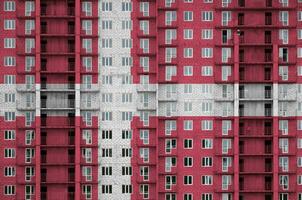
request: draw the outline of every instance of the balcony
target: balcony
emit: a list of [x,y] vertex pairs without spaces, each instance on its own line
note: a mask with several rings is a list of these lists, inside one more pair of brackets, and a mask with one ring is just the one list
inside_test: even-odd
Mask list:
[[41,4],[40,11],[41,18],[73,18],[75,15],[75,7],[74,3],[69,3],[66,5],[65,3],[65,5],[61,3],[60,6],[67,8],[65,9],[67,10],[57,9],[56,10],[56,5],[53,3],[46,3],[42,2]]
[[148,84],[139,84],[141,85],[137,85],[137,91],[140,92],[156,92],[157,90],[157,89],[156,85]]
[[258,86],[253,87],[249,87],[239,86],[239,97],[241,101],[247,100],[248,101],[259,101],[272,100],[272,91],[271,86],[269,86],[265,87],[265,91],[263,87],[262,88],[256,87]]
[[58,99],[58,101],[57,102],[47,101],[47,99],[41,99],[41,109],[46,110],[67,110],[74,109],[75,107],[75,101],[74,99],[70,99],[63,101]]
[[42,116],[41,117],[41,127],[46,128],[69,128],[75,126],[75,118],[73,117],[66,117],[50,118],[46,118]]
[[156,107],[155,100],[150,102],[146,102],[142,103],[144,102],[139,102],[137,105],[137,110],[148,110],[153,111],[151,110],[156,110]]
[[49,84],[42,82],[41,83],[41,92],[74,92],[75,88],[75,84],[74,83],[62,84]]
[[19,111],[24,110],[22,111],[29,110],[35,110],[36,108],[35,102],[29,102],[31,103],[24,101],[18,101],[17,99],[16,104],[16,106],[17,110],[21,110]]

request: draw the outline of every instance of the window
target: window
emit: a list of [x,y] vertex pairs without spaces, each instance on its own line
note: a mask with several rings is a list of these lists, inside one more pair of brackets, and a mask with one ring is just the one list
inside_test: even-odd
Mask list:
[[131,103],[132,101],[132,93],[122,93],[122,103]]
[[106,111],[108,112],[102,112],[102,119],[101,117],[102,121],[112,121],[112,112]]
[[86,13],[85,14],[85,16],[92,16],[92,2],[87,2],[89,1],[85,2],[82,2],[82,12]]
[[110,20],[103,20],[102,23],[102,29],[105,30],[111,30],[112,28],[112,21]]
[[[83,185],[82,188],[82,193],[85,197],[87,199],[91,199],[92,197],[92,186],[90,185]],[[108,188],[109,190],[110,193],[110,187]],[[112,189],[111,187],[111,191],[112,193]],[[101,188],[103,189],[103,187]],[[101,191],[103,192],[103,190]]]
[[232,72],[232,70],[231,66],[222,66],[222,72],[221,77],[222,81],[227,81],[229,76],[231,76]]
[[16,171],[15,167],[9,166],[7,167],[5,167],[4,170],[4,176],[7,177],[14,177],[16,175]]
[[184,167],[192,167],[193,165],[193,158],[191,157],[184,157]]
[[231,129],[232,131],[232,121],[230,120],[222,120],[222,135],[228,135],[228,133]]
[[102,130],[102,139],[112,139],[112,130]]
[[302,167],[302,157],[297,157],[297,167]]
[[289,19],[288,21],[289,16],[288,11],[280,11],[279,14],[279,20],[282,24],[283,26],[287,26],[290,24],[288,23]]
[[92,181],[92,167],[88,166],[83,166],[82,170],[82,174],[85,178],[86,181]]
[[165,80],[169,81],[173,78],[172,77],[177,75],[177,70],[176,66],[166,66],[166,69]]
[[82,42],[82,48],[85,49],[85,53],[91,53],[92,51],[92,39],[83,39]]
[[148,35],[149,33],[149,21],[147,20],[140,20],[139,24],[140,22],[140,30],[144,33],[142,34]]
[[15,38],[4,38],[4,48],[15,48],[15,47],[16,43],[15,45],[16,41]]
[[232,140],[230,139],[222,139],[222,152],[223,154],[227,154],[229,149],[231,149],[232,145]]
[[149,53],[150,49],[149,51],[150,44],[149,43],[149,39],[140,39],[140,48],[142,49],[143,53]]
[[16,191],[15,185],[5,185],[4,188],[4,195],[15,195],[15,191]]
[[289,185],[289,176],[287,175],[280,175],[279,178],[279,185],[283,187],[282,188],[283,190],[287,190]]
[[15,84],[15,75],[4,75],[4,83],[7,84]]
[[201,145],[202,149],[212,149],[213,147],[213,140],[211,139],[202,139],[201,141]]
[[185,193],[184,196],[183,200],[193,200],[193,194],[191,194]]
[[122,39],[122,48],[132,48],[132,39]]
[[122,114],[122,121],[131,121],[133,116],[133,112],[124,112],[120,113]]
[[[172,40],[178,39],[177,38],[177,33],[176,29],[166,29],[165,32],[165,44],[172,44]],[[175,50],[170,49],[169,51],[169,55],[174,53],[173,51]],[[166,53],[168,53],[167,51]],[[185,35],[184,36],[185,38]]]
[[33,53],[33,49],[35,48],[35,39],[31,38],[25,38],[25,53]]
[[193,121],[191,120],[184,120],[184,130],[193,130]]
[[148,181],[149,179],[149,167],[147,166],[141,166],[140,169],[140,176],[142,176],[144,181]]
[[176,21],[177,17],[177,15],[176,11],[166,11],[165,14],[165,25],[170,26],[171,26],[173,21]]
[[28,200],[32,199],[32,197],[34,194],[34,185],[25,185],[25,199]]
[[222,171],[224,172],[228,172],[228,168],[232,166],[232,157],[222,157]]
[[123,20],[122,23],[122,30],[131,30],[132,28],[132,21],[130,20]]
[[167,153],[167,154],[171,153],[173,149],[176,149],[177,141],[176,139],[166,139],[165,142],[165,153]]
[[213,76],[213,67],[211,66],[202,66],[201,75],[204,76]]
[[228,190],[230,185],[231,185],[231,176],[229,175],[222,175],[222,190]]
[[25,168],[25,181],[31,181],[31,179],[34,175],[35,174],[34,169],[34,167],[28,167],[30,166],[26,167]]
[[172,131],[175,131],[176,129],[176,121],[174,120],[166,120],[165,123],[165,135],[171,135]]
[[82,20],[82,30],[84,30],[86,35],[92,35],[92,21],[90,20]]
[[4,133],[4,140],[15,140],[15,134],[16,136],[15,131],[16,130],[5,130]]
[[132,174],[132,167],[130,166],[122,166],[122,175],[124,175],[131,176]]
[[280,29],[279,32],[279,39],[282,40],[282,44],[288,44],[289,35],[289,31],[286,29]]
[[211,11],[203,11],[202,14],[202,21],[213,21],[213,12]]
[[16,57],[10,56],[5,56],[4,59],[4,66],[9,67],[17,66],[16,65]]
[[122,2],[122,9],[120,10],[128,12],[132,11],[132,3],[130,2]]
[[213,161],[212,157],[202,157],[201,166],[204,167],[212,167],[213,163]]
[[140,11],[143,15],[144,16],[149,16],[149,2],[140,2]]
[[192,93],[192,89],[193,89],[191,84],[187,84],[185,85],[184,86],[184,93],[188,94],[191,93]]
[[302,175],[297,175],[297,185],[302,185]]
[[184,149],[192,149],[193,147],[193,139],[184,139]]
[[212,181],[213,177],[209,175],[205,175],[201,176],[201,184],[204,185],[212,185]]
[[112,2],[102,2],[102,10],[103,12],[107,12],[112,11]]
[[111,176],[112,174],[112,167],[102,167],[102,176]]
[[139,187],[140,191],[139,192],[143,197],[144,199],[148,199],[149,197],[149,185],[147,184],[141,184]]
[[302,21],[302,11],[298,11],[297,14],[297,19],[298,21]]
[[231,20],[231,13],[232,15],[231,11],[222,11],[222,26],[228,26],[228,25]]
[[86,70],[87,71],[92,71],[92,57],[83,57],[82,60],[82,64]]
[[34,158],[35,154],[35,149],[33,148],[26,148],[24,153],[25,155],[25,163],[31,163],[32,162],[32,158]]
[[193,176],[191,175],[186,175],[185,177],[184,175],[184,180],[183,184],[186,185],[192,185],[193,183]]
[[193,58],[193,48],[184,48],[184,58]]
[[297,39],[300,40],[302,39],[302,29],[297,29]]
[[202,102],[201,105],[202,110],[201,111],[205,114],[210,114],[212,111],[213,105],[212,107],[212,102]]
[[15,1],[4,1],[4,11],[8,12],[11,11],[15,11]]
[[165,172],[171,172],[172,167],[176,167],[177,161],[176,157],[166,157],[165,160]]
[[101,101],[104,103],[111,103],[112,102],[113,94],[111,93],[103,93],[102,96]]
[[85,89],[91,89],[92,85],[92,76],[90,75],[84,75],[82,76],[83,80],[83,85]]
[[131,194],[132,192],[132,185],[122,185],[122,194]]
[[184,34],[183,38],[187,40],[192,39],[193,39],[193,29],[184,29]]
[[130,130],[122,130],[122,139],[131,139],[132,137],[132,131]]
[[102,193],[105,194],[112,194],[112,185],[102,185]]
[[184,21],[193,21],[193,12],[191,11],[184,11]]
[[298,76],[302,76],[302,66],[297,66],[297,74]]
[[15,121],[15,112],[4,112],[4,120],[7,121]]
[[4,20],[4,30],[15,30],[16,24],[15,25],[15,20]]
[[142,140],[143,144],[147,145],[148,143],[149,145],[149,130],[140,130],[140,139]]
[[30,35],[33,29],[34,31],[35,28],[35,20],[25,20],[25,33],[26,35]]
[[228,59],[231,58],[231,48],[222,48],[222,60],[220,60],[224,63],[228,62]]
[[167,63],[171,63],[173,58],[177,58],[177,52],[176,48],[166,48],[165,51],[165,62]]
[[201,38],[207,40],[213,39],[213,29],[202,29],[202,31]]
[[139,150],[140,158],[142,159],[144,163],[148,163],[149,161],[149,157],[150,151],[149,153],[149,148],[140,148]]
[[211,120],[202,120],[201,123],[202,130],[213,130],[213,121]]
[[[82,133],[82,139],[84,140],[86,145],[92,144],[92,131],[90,130],[83,130]],[[109,133],[108,136],[109,137],[110,137]],[[102,132],[103,134],[103,131]]]
[[191,102],[184,102],[184,111],[187,112],[192,112],[193,103]]
[[302,48],[300,47],[298,47],[297,50],[297,57],[300,58],[302,57]]
[[302,130],[302,120],[297,120],[297,130]]
[[132,157],[132,149],[130,148],[122,148],[122,157]]
[[202,58],[212,58],[213,56],[213,49],[211,48],[202,48],[202,56],[201,54]]
[[5,148],[4,151],[4,157],[7,158],[15,158],[16,154],[15,153],[15,149],[13,148]]
[[111,57],[102,57],[102,66],[107,67],[108,67],[112,66],[113,62],[113,58]]
[[213,195],[210,193],[203,193],[201,196],[201,200],[213,200]]
[[288,198],[288,194],[286,193],[280,193],[279,196],[279,200],[290,200]]
[[297,141],[297,147],[298,149],[302,149],[302,138],[298,138]]
[[192,76],[193,74],[193,66],[184,66],[184,73],[183,71],[184,76]]

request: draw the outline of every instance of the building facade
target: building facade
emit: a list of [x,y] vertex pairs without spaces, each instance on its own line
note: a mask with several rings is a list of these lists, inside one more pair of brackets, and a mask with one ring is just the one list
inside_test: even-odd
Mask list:
[[2,0],[0,4],[0,155],[0,200],[7,200],[120,200],[285,200],[302,200],[302,0],[91,0]]

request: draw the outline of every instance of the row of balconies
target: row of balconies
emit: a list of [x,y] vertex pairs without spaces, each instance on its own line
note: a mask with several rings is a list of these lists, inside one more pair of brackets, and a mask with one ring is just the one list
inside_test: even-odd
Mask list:
[[[74,92],[75,88],[75,84],[74,83],[62,84],[51,84],[41,83],[41,91],[46,92]],[[99,84],[93,84],[88,86],[82,83],[80,89],[84,91],[98,92],[99,90]],[[33,92],[36,90],[35,85],[19,85],[16,89],[21,92]],[[147,90],[142,90],[143,91],[149,91]],[[138,90],[138,91],[142,91],[140,90]]]

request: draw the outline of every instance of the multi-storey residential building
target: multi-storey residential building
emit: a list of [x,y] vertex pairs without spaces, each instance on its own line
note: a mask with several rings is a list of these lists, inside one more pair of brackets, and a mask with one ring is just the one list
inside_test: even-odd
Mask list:
[[1,0],[0,8],[0,200],[121,200],[302,200],[302,13],[302,0],[87,0]]

